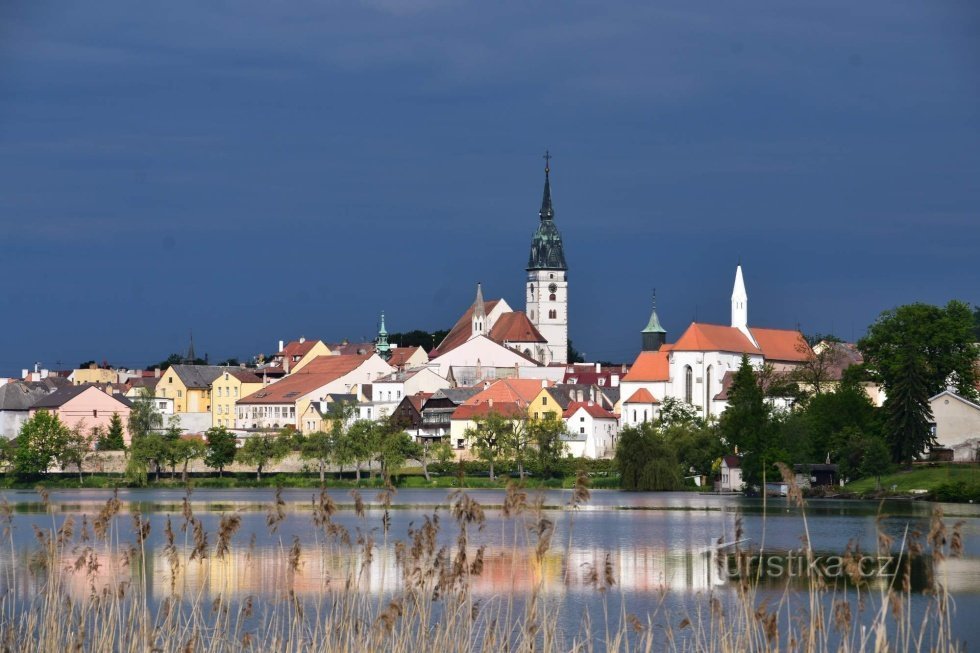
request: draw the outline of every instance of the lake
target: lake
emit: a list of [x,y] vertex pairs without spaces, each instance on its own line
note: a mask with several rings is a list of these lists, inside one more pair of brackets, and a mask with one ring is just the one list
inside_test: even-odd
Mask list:
[[[543,515],[555,524],[550,547],[538,558],[529,516],[504,518],[501,511],[507,494],[496,490],[471,490],[467,493],[485,508],[485,523],[468,528],[468,549],[482,548],[482,571],[472,579],[473,595],[489,601],[501,596],[525,596],[536,587],[552,605],[559,606],[568,629],[579,628],[586,614],[594,621],[604,605],[614,605],[616,613],[643,615],[658,609],[685,611],[709,594],[728,596],[736,591],[732,543],[738,538],[741,548],[763,553],[756,562],[765,571],[760,590],[777,598],[787,585],[792,589],[802,586],[799,550],[805,533],[803,515],[781,498],[767,500],[688,493],[634,493],[594,490],[590,501],[576,510],[567,509],[572,491],[528,491],[529,501],[540,497]],[[275,490],[196,490],[188,504],[207,539],[206,557],[190,560],[196,542],[193,528],[183,529],[183,490],[119,490],[121,509],[107,548],[93,547],[99,558],[96,572],[85,574],[63,571],[69,591],[80,598],[125,580],[132,574],[131,556],[117,543],[134,541],[130,512],[138,511],[151,525],[141,553],[150,601],[163,601],[176,583],[208,600],[220,596],[227,601],[275,601],[282,598],[285,576],[291,593],[302,600],[345,589],[340,581],[350,569],[358,569],[355,591],[381,597],[393,593],[404,581],[397,563],[402,540],[436,513],[442,525],[436,537],[440,546],[455,547],[459,531],[448,510],[448,490],[401,490],[391,498],[388,533],[384,530],[385,511],[376,490],[363,490],[364,512],[359,517],[348,490],[328,491],[338,509],[331,520],[354,541],[346,553],[324,546],[325,532],[313,525],[313,499],[319,491],[282,490],[282,519],[272,531],[267,513],[275,501]],[[81,549],[82,519],[90,525],[112,493],[98,490],[52,491],[49,510],[35,491],[6,491],[1,494],[13,510],[10,543],[0,547],[0,583],[26,602],[45,576],[28,570],[39,542],[35,529],[59,528],[69,516],[74,516],[74,545],[64,547],[62,571],[74,567]],[[928,533],[934,504],[908,501],[882,502],[817,500],[807,503],[806,520],[814,552],[828,560],[850,548],[874,553],[880,531],[894,540],[894,551],[910,532]],[[980,639],[980,623],[972,616],[980,613],[980,506],[943,503],[944,519],[950,534],[956,522],[963,541],[962,555],[913,574],[913,610],[924,603],[925,575],[932,572],[946,587],[955,601],[954,635],[971,643]],[[214,555],[222,518],[232,514],[241,518],[226,555]],[[894,568],[868,566],[871,594],[886,584]],[[168,517],[179,562],[165,552]],[[855,587],[841,582],[842,596],[857,596]],[[615,584],[599,592],[607,568]],[[589,573],[598,569],[599,583]]]

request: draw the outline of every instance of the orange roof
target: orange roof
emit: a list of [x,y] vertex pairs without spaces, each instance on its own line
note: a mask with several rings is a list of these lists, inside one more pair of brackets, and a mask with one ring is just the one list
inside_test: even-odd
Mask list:
[[[472,314],[474,308],[472,304],[464,313],[439,345],[430,352],[430,359],[456,348],[466,342],[470,337],[472,333]],[[484,303],[485,313],[489,315],[500,300],[491,300]]]
[[291,375],[268,385],[249,395],[239,400],[237,404],[291,404],[320,388],[332,382],[339,377],[328,374],[308,374],[304,373]]
[[434,394],[429,392],[419,392],[415,394],[407,396],[406,398],[418,412],[421,412],[424,402]]
[[757,354],[763,353],[738,329],[734,327],[708,324],[692,323],[684,333],[673,345],[673,351],[719,351],[736,353]]
[[605,419],[617,419],[614,415],[596,403],[594,402],[572,402],[564,412],[563,417],[567,418],[571,417],[580,409],[584,409],[588,414],[594,418]]
[[658,404],[661,402],[653,396],[647,389],[641,388],[632,394],[624,403],[647,404]]
[[477,404],[472,404],[466,403],[459,406],[455,409],[451,416],[451,420],[467,420],[479,417],[483,417],[494,413],[504,417],[517,418],[524,415],[524,411],[518,403],[514,402],[484,402]]
[[410,347],[399,347],[391,350],[391,355],[388,361],[389,365],[396,367],[400,367],[406,364],[409,358],[415,354],[421,347]]
[[511,342],[532,342],[543,343],[548,342],[534,326],[523,311],[513,311],[501,315],[494,324],[489,334],[490,338],[498,343]]
[[356,369],[368,359],[371,355],[325,355],[316,357],[292,376],[307,375],[331,375],[334,380]]
[[662,351],[647,351],[641,352],[622,381],[627,382],[638,382],[669,381],[669,358],[667,352]]
[[801,333],[796,330],[758,328],[750,327],[751,332],[759,344],[763,354],[766,359],[782,361],[796,361],[801,362],[809,359],[813,356],[813,352]]
[[542,388],[542,381],[537,379],[502,379],[491,383],[487,388],[469,398],[464,404],[474,405],[492,400],[496,403],[507,402],[520,403],[527,405],[538,395]]

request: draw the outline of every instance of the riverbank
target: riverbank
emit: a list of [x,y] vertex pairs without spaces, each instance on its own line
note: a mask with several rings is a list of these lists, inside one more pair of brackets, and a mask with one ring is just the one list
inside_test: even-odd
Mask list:
[[866,478],[847,484],[844,490],[861,498],[877,498],[883,496],[907,496],[949,502],[980,503],[980,465],[972,464],[961,464],[936,463],[918,465],[909,470],[904,470],[880,477],[880,487],[875,478]]

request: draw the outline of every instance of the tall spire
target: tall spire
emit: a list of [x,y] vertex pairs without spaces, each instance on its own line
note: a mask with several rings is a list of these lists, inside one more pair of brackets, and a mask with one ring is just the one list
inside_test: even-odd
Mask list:
[[747,327],[747,303],[748,299],[743,277],[741,265],[739,264],[736,269],[736,274],[731,299],[731,326],[736,328],[743,329]]
[[554,216],[554,212],[552,202],[550,184],[550,160],[552,157],[547,149],[543,157],[546,161],[545,172],[545,181],[541,208],[539,212],[539,216],[541,220],[553,220]]
[[196,355],[194,347],[193,334],[191,330],[189,334],[190,338],[189,345],[186,357],[186,364],[193,364],[196,360]]
[[666,340],[666,332],[660,323],[656,307],[656,291],[654,288],[653,295],[653,302],[652,312],[646,326],[641,332],[643,351],[655,351],[659,350]]
[[482,290],[482,284],[478,281],[475,300],[472,307],[471,326],[471,337],[485,334],[486,330],[486,318],[485,305]]
[[375,346],[375,351],[382,359],[387,360],[391,357],[390,347],[388,340],[388,333],[385,326],[385,318],[384,311],[381,311],[380,325]]

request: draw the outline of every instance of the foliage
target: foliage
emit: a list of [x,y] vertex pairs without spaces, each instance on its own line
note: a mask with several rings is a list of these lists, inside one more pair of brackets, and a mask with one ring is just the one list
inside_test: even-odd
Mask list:
[[948,383],[956,388],[957,393],[969,399],[977,399],[977,371],[975,365],[978,353],[975,344],[975,316],[967,304],[954,300],[941,307],[920,303],[905,305],[892,310],[884,311],[870,327],[867,336],[859,341],[858,346],[872,375],[885,386],[886,394],[891,394],[892,388],[906,378],[911,367],[917,367],[926,396],[932,396],[946,389]]
[[39,410],[22,425],[17,442],[13,465],[15,474],[21,477],[45,474],[56,459],[69,436],[69,430],[60,420],[57,415],[44,410]]
[[325,481],[325,470],[327,466],[334,457],[335,453],[335,440],[329,433],[322,431],[317,431],[304,437],[300,449],[300,454],[303,459],[315,461],[318,465],[321,482]]
[[690,404],[676,398],[668,396],[664,398],[661,407],[659,420],[663,428],[669,428],[676,425],[703,425],[704,421],[698,409]]
[[645,422],[637,426],[627,427],[621,431],[617,447],[615,460],[621,479],[621,486],[624,490],[637,491],[661,491],[678,489],[683,485],[675,452],[658,428],[652,422]]
[[260,433],[247,438],[235,455],[235,460],[245,465],[254,466],[256,470],[256,479],[261,480],[262,471],[268,464],[280,461],[290,452],[289,433]]
[[498,459],[509,456],[508,445],[512,437],[511,432],[514,427],[512,421],[496,412],[492,411],[484,416],[479,416],[474,419],[474,425],[465,431],[465,436],[479,459],[488,463],[491,480],[495,478],[494,466]]
[[96,442],[97,449],[101,451],[119,451],[125,449],[124,430],[122,420],[118,413],[113,413],[110,419],[110,423],[107,429],[103,433],[100,429]]
[[147,485],[149,469],[153,468],[158,480],[161,468],[165,461],[168,447],[163,435],[156,433],[148,433],[132,437],[127,462],[126,477],[129,482],[138,487]]
[[162,416],[156,408],[152,399],[152,392],[147,388],[142,388],[133,402],[129,417],[128,424],[131,441],[141,436],[149,434],[152,430],[162,427]]
[[204,462],[207,467],[219,470],[219,476],[223,475],[224,468],[234,461],[237,448],[236,437],[223,426],[209,428],[205,433],[205,440],[206,444],[204,456]]
[[336,458],[339,465],[354,464],[357,481],[360,480],[361,468],[361,463],[370,460],[376,450],[375,438],[377,434],[374,421],[368,420],[356,420],[347,428],[340,432],[340,438],[336,445]]
[[83,465],[90,454],[92,447],[92,439],[90,435],[85,433],[79,424],[76,428],[68,429],[55,455],[58,464],[63,471],[74,466],[78,471],[80,479],[82,477]]
[[854,426],[844,427],[835,437],[836,443],[836,461],[839,466],[839,473],[842,478],[853,480],[865,477],[879,477],[890,472],[892,467],[890,453],[887,444],[880,435],[864,432]]
[[701,476],[711,476],[714,461],[728,452],[719,435],[717,427],[704,425],[699,419],[688,422],[675,422],[671,424],[661,424],[660,429],[666,442],[674,451],[678,462],[679,472],[682,476],[696,475]]
[[883,406],[886,417],[886,435],[891,449],[892,459],[896,462],[910,465],[915,458],[936,441],[929,428],[932,416],[924,362],[916,357],[907,355],[887,390],[887,397]]
[[174,464],[182,464],[182,482],[186,483],[187,479],[187,469],[190,461],[204,456],[206,451],[206,442],[196,437],[182,437],[171,443],[169,455]]
[[719,424],[721,433],[729,447],[737,447],[742,456],[743,479],[750,485],[762,483],[763,471],[777,461],[788,462],[788,455],[781,446],[778,429],[770,408],[766,403],[747,356],[743,355],[739,369],[735,373],[729,393],[729,405],[722,415]]
[[553,413],[546,413],[542,419],[529,420],[525,428],[533,450],[532,461],[537,472],[544,476],[555,476],[559,470],[561,461],[565,458],[567,447],[562,437],[566,432],[566,426],[563,420]]
[[422,446],[414,442],[406,432],[387,420],[378,420],[373,426],[370,441],[373,445],[373,457],[380,464],[382,477],[389,480],[394,472],[406,462],[409,458],[421,461],[423,454]]
[[389,342],[397,345],[400,347],[422,347],[426,352],[430,351],[442,341],[448,334],[448,330],[438,330],[431,332],[417,329],[405,332],[394,332],[389,334]]

